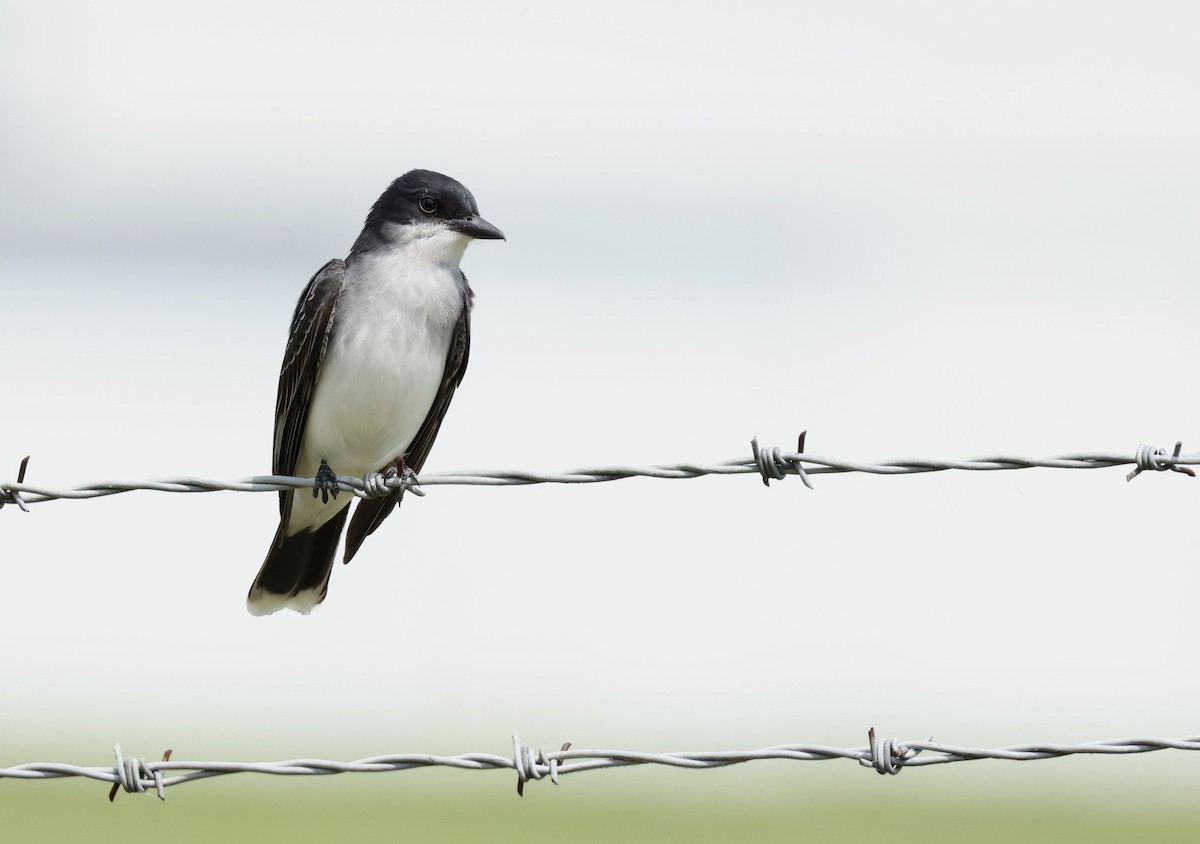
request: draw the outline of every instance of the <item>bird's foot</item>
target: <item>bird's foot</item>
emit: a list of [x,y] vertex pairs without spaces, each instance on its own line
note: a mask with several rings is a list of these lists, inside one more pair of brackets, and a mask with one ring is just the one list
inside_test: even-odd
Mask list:
[[327,504],[331,493],[335,500],[339,492],[337,476],[326,461],[322,458],[313,486],[313,497],[321,497],[323,504]]
[[400,474],[402,482],[401,489],[401,498],[406,490],[419,497],[426,495],[421,488],[416,473],[410,468],[403,466]]
[[395,466],[398,471],[401,482],[399,486],[400,492],[397,501],[397,507],[399,507],[403,499],[404,494],[411,491],[416,496],[421,497],[425,494],[419,485],[416,473],[405,464],[405,456],[402,455],[396,462]]

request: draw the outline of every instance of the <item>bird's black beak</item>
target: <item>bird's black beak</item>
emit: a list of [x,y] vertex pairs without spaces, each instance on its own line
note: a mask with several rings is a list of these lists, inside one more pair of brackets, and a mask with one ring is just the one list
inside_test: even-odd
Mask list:
[[498,228],[477,215],[473,215],[464,218],[447,221],[447,227],[476,239],[497,239],[506,240],[504,233]]

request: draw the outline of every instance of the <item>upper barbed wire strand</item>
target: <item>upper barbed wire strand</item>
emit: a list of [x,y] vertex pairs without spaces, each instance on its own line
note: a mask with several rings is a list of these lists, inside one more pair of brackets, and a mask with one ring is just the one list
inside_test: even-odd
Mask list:
[[[601,466],[554,472],[497,469],[426,473],[414,478],[369,473],[365,478],[338,475],[339,488],[360,497],[373,497],[402,486],[419,495],[421,486],[458,485],[502,486],[599,483],[637,477],[669,479],[686,479],[712,475],[757,474],[765,480],[791,475],[807,476],[856,472],[880,475],[902,475],[946,471],[999,471],[1038,468],[1061,469],[1093,469],[1132,465],[1129,480],[1143,470],[1172,471],[1193,475],[1188,466],[1200,465],[1200,453],[1180,453],[1181,443],[1170,453],[1161,447],[1141,446],[1134,452],[1081,452],[1041,458],[1002,454],[959,459],[906,458],[869,462],[759,446],[752,441],[752,456],[713,463],[685,462],[645,466]],[[100,481],[67,488],[56,488],[24,482],[24,462],[18,482],[0,482],[0,507],[7,503],[26,505],[61,499],[90,499],[139,490],[178,493],[194,493],[220,491],[253,492],[276,492],[291,489],[311,489],[315,479],[291,476],[260,475],[229,482],[188,476],[139,481]]]

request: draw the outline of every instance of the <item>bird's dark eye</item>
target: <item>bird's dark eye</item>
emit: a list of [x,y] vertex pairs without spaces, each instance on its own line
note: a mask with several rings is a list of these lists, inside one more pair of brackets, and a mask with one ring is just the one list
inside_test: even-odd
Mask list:
[[422,196],[418,204],[422,212],[426,214],[432,214],[436,212],[438,208],[438,203],[432,196]]

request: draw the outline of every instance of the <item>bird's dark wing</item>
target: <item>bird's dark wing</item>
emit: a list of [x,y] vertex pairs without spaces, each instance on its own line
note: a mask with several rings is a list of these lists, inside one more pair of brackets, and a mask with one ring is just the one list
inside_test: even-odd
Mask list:
[[[470,343],[470,314],[473,302],[473,291],[467,286],[463,310],[451,339],[443,376],[439,389],[422,425],[405,454],[405,466],[419,473],[428,456],[454,394],[462,380],[468,362]],[[383,498],[358,501],[346,536],[344,562],[349,562],[367,536],[374,532],[400,501],[400,489]]]
[[[336,259],[330,261],[315,274],[304,290],[296,307],[280,374],[277,397],[273,460],[273,473],[283,475],[294,475],[311,402],[333,324],[337,297],[343,285],[345,263]],[[280,492],[281,517],[286,515],[288,493]]]
[[405,465],[418,474],[421,470],[428,456],[457,387],[461,384],[468,363],[470,344],[470,316],[473,294],[468,287],[464,307],[452,336],[442,381],[434,401],[420,429],[410,445],[405,457]]

